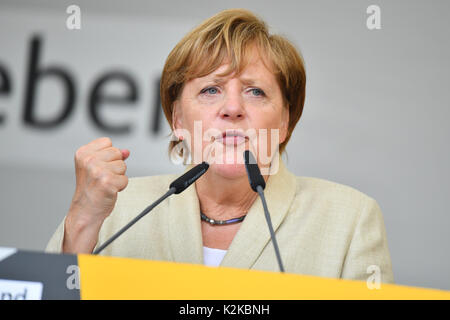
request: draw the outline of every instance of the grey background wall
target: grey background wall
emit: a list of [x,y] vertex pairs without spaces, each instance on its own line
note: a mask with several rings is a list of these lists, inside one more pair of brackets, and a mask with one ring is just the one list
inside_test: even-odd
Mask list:
[[[448,206],[450,171],[449,167],[450,65],[449,21],[450,1],[266,1],[228,1],[224,3],[209,1],[4,1],[0,1],[0,67],[7,69],[12,86],[9,94],[0,94],[0,113],[4,119],[0,124],[0,245],[41,251],[68,209],[74,188],[73,154],[78,147],[97,137],[109,134],[95,127],[89,119],[86,107],[91,86],[104,72],[121,69],[132,76],[138,87],[138,99],[129,109],[112,107],[103,111],[109,122],[125,121],[133,125],[129,134],[110,135],[117,146],[130,148],[132,154],[128,163],[130,177],[182,171],[180,167],[169,163],[166,155],[168,127],[164,123],[157,134],[149,132],[155,95],[154,83],[170,50],[190,28],[222,9],[236,7],[248,8],[264,18],[273,32],[283,33],[294,42],[304,55],[307,71],[307,96],[303,115],[287,148],[287,165],[296,175],[319,177],[351,186],[375,198],[383,210],[396,283],[450,290],[450,217]],[[53,129],[39,130],[22,123],[31,36],[38,33],[42,40],[41,66],[63,65],[77,83],[77,97],[73,113],[67,121]],[[37,86],[36,108],[41,118],[53,116],[64,98],[63,89],[58,81],[47,78]],[[65,28],[66,9],[69,4],[78,4],[82,11],[82,30],[70,31]],[[366,7],[377,4],[381,10],[381,30],[368,30]]]

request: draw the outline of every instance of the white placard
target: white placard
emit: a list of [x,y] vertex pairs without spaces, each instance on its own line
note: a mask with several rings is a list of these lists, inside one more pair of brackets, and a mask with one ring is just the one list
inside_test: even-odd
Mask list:
[[[81,5],[82,19],[81,30],[71,30],[66,27],[67,14],[63,6],[59,12],[53,11],[36,13],[32,11],[7,9],[0,9],[0,146],[9,152],[0,152],[0,165],[8,164],[18,166],[56,168],[73,170],[73,155],[78,148],[96,138],[104,136],[110,137],[116,147],[129,149],[131,154],[127,162],[129,176],[144,174],[170,173],[183,170],[182,166],[175,166],[170,162],[166,151],[168,147],[170,128],[157,101],[159,94],[159,79],[166,58],[174,46],[194,24],[186,22],[170,21],[152,18],[124,20],[92,13],[83,15],[84,9]],[[41,128],[28,125],[24,119],[26,95],[31,72],[29,63],[34,51],[39,57],[36,62],[37,77],[33,85],[33,116],[41,122],[56,118],[63,113],[65,102],[69,99],[71,107],[64,120],[54,126]],[[94,89],[101,79],[108,79],[102,86],[102,94],[114,96],[125,101],[112,103],[104,102],[98,109],[99,120],[110,126],[128,126],[127,131],[113,133],[100,127],[93,119],[90,104]],[[61,69],[73,85],[73,96],[70,100],[67,84],[59,75],[45,75],[46,70],[53,67]],[[8,90],[1,87],[6,78],[10,85]],[[7,30],[14,30],[14,37]]]
[[0,300],[41,300],[43,288],[43,284],[40,282],[18,281],[16,280],[6,280],[0,279]]
[[0,261],[4,260],[5,259],[18,251],[16,250],[18,249],[14,248],[0,247]]

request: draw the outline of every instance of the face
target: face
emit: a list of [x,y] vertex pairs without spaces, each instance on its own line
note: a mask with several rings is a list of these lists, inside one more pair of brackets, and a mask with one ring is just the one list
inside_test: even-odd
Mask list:
[[224,64],[207,76],[190,80],[185,84],[179,99],[174,103],[173,122],[175,135],[185,140],[194,163],[206,161],[210,164],[210,171],[227,178],[235,178],[246,176],[246,172],[243,157],[243,150],[250,149],[257,160],[263,174],[270,165],[271,160],[278,150],[278,145],[286,139],[288,123],[288,110],[283,104],[282,92],[274,75],[265,65],[259,54],[255,51],[249,64],[239,75],[233,73],[225,77],[218,76],[226,70],[228,65]]

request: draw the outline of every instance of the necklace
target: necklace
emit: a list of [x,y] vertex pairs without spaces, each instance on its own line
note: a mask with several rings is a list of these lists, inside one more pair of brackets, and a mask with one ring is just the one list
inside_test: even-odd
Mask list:
[[226,225],[234,223],[242,222],[243,221],[247,214],[244,215],[240,217],[227,220],[215,220],[208,217],[204,214],[201,212],[200,211],[201,216],[201,220],[205,221],[211,224],[212,225]]

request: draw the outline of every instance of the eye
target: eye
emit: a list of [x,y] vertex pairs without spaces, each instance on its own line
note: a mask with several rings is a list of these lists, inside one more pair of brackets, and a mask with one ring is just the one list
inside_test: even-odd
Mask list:
[[250,89],[251,93],[255,96],[265,96],[265,95],[264,91],[258,88],[254,88]]
[[214,95],[218,93],[218,89],[215,87],[208,87],[206,88],[205,88],[201,90],[201,94],[207,94]]

